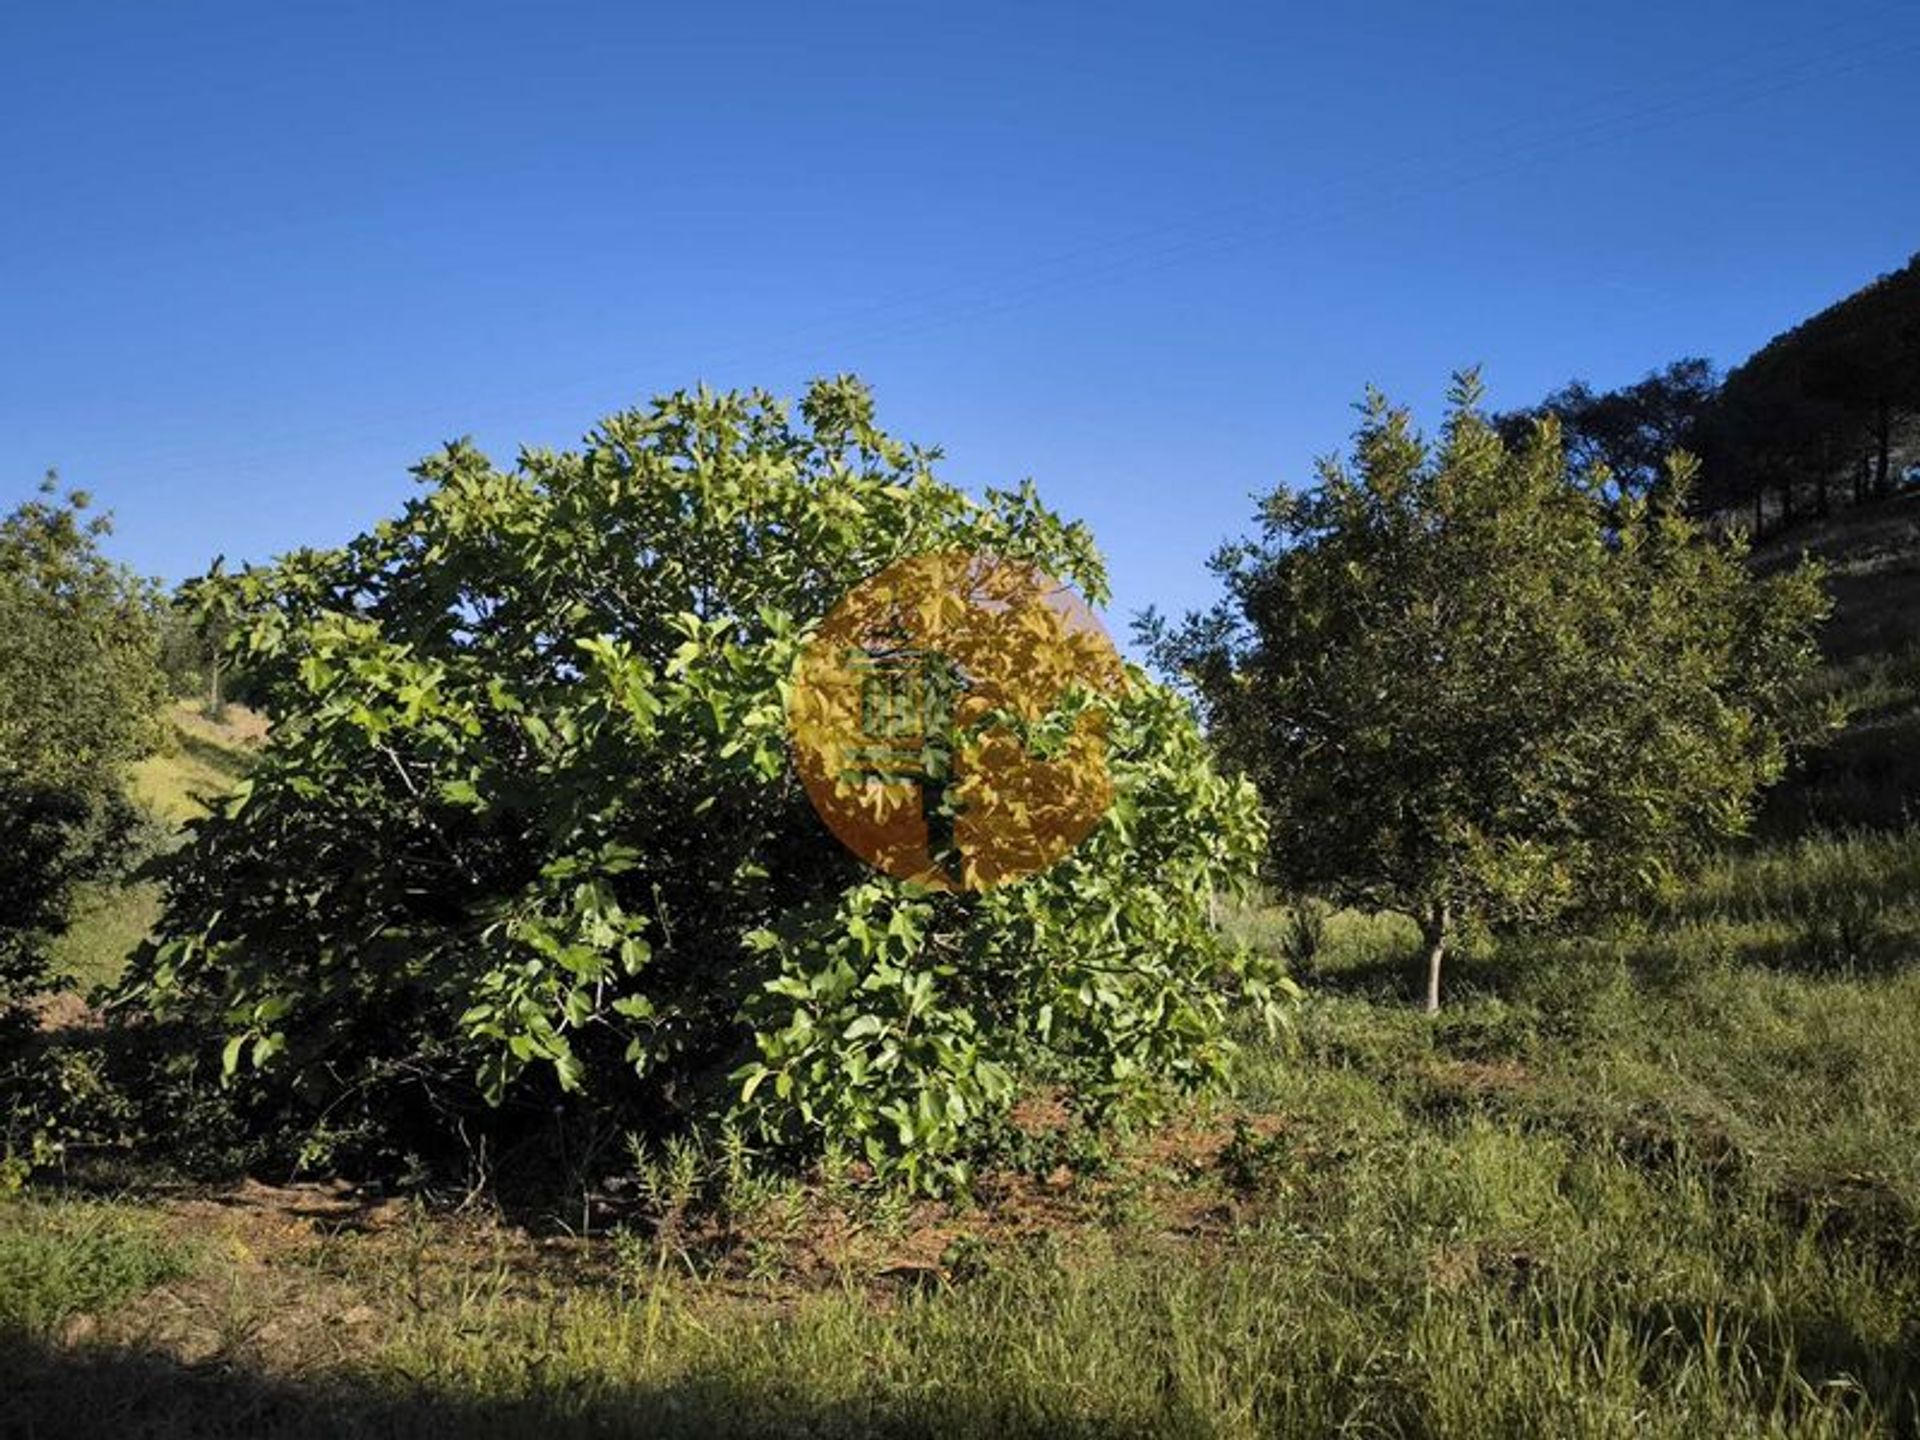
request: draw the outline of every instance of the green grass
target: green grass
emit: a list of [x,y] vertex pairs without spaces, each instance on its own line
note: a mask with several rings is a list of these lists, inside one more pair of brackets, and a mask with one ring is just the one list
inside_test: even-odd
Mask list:
[[55,972],[75,979],[83,993],[99,985],[110,984],[120,976],[130,954],[149,933],[160,914],[160,896],[157,884],[137,881],[128,884],[87,886],[82,891],[68,929],[51,946]]
[[222,724],[206,720],[194,702],[177,702],[172,711],[172,743],[168,749],[136,764],[132,785],[137,798],[164,822],[174,827],[205,813],[207,800],[222,794],[246,771],[250,756],[239,736],[249,730],[237,721],[247,717],[235,707],[236,724]]
[[363,1393],[404,1376],[431,1375],[456,1401],[410,1402],[408,1428],[494,1410],[526,1426],[581,1434],[624,1418],[633,1433],[725,1433],[1598,1435],[1849,1434],[1877,1419],[1895,1425],[1898,1389],[1916,1378],[1880,1275],[1867,1261],[1836,1265],[1802,1243],[1773,1248],[1743,1232],[1763,1216],[1732,1208],[1697,1176],[1660,1184],[1624,1167],[1577,1161],[1554,1142],[1473,1126],[1453,1137],[1385,1152],[1321,1201],[1321,1213],[1259,1221],[1223,1253],[1100,1253],[1065,1264],[1024,1256],[978,1281],[883,1307],[856,1293],[811,1296],[778,1318],[711,1309],[679,1281],[633,1299],[593,1292],[451,1318],[436,1306],[399,1322],[381,1355],[363,1371]]
[[[63,1387],[84,1386],[103,1416],[163,1434],[752,1434],[1561,1436],[1904,1435],[1920,1429],[1920,973],[1912,960],[1920,834],[1853,834],[1727,859],[1663,914],[1609,936],[1488,944],[1461,957],[1449,1011],[1433,1022],[1414,1009],[1412,938],[1397,921],[1338,914],[1324,921],[1297,1024],[1277,1045],[1249,1037],[1230,1094],[1106,1164],[1076,1163],[1065,1184],[1011,1175],[978,1206],[904,1206],[835,1177],[767,1179],[688,1152],[646,1164],[622,1233],[564,1244],[423,1213],[382,1226],[320,1223],[268,1262],[213,1243],[180,1329],[104,1328],[91,1350],[16,1339],[17,1403],[44,1422]],[[1857,895],[1889,938],[1870,967],[1805,954],[1831,891]],[[1258,943],[1285,943],[1287,918],[1269,911],[1233,918]],[[217,1382],[179,1356],[218,1353]]]
[[183,1276],[189,1268],[186,1250],[162,1236],[152,1219],[127,1208],[83,1202],[53,1203],[17,1199],[0,1201],[0,1333],[16,1338],[46,1339],[72,1317],[108,1311],[162,1283]]

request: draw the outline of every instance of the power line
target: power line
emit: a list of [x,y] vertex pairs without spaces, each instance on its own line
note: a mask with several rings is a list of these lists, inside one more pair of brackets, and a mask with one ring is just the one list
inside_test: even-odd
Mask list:
[[[1543,158],[1589,151],[1627,137],[1716,114],[1774,95],[1883,65],[1920,50],[1920,43],[1891,46],[1876,35],[1805,55],[1803,39],[1790,43],[1801,52],[1789,63],[1758,74],[1736,73],[1632,110],[1598,109],[1587,119],[1543,135],[1534,119],[1519,116],[1474,141],[1472,150],[1485,154],[1490,137],[1524,132],[1528,142],[1496,156],[1493,165],[1471,162],[1431,177],[1431,160],[1401,155],[1340,182],[1314,204],[1276,215],[1271,205],[1246,200],[1210,209],[1197,230],[1194,216],[1060,252],[1022,268],[1014,278],[965,281],[903,294],[799,325],[768,339],[731,348],[677,367],[684,374],[709,374],[741,364],[794,354],[825,341],[844,347],[905,338],[945,326],[998,316],[1057,295],[1148,275],[1260,241],[1381,213],[1530,167]],[[412,406],[287,434],[238,457],[244,466],[270,463],[339,437],[401,423],[417,423],[422,407]],[[196,449],[160,454],[135,468],[142,479],[160,479],[209,466],[203,451]],[[516,391],[521,401],[604,385],[605,367],[593,375]],[[1788,47],[1780,41],[1717,68],[1722,70]]]

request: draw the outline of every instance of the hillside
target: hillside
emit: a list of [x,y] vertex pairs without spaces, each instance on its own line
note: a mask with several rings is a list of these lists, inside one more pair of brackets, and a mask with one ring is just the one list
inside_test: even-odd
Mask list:
[[1916,454],[1916,417],[1920,415],[1920,255],[1899,270],[1882,276],[1772,340],[1728,374],[1705,422],[1703,440],[1713,505],[1750,514],[1762,529],[1770,513],[1785,522],[1846,500],[1856,503],[1893,494]]
[[[181,700],[169,711],[169,747],[135,765],[131,781],[134,794],[163,827],[157,842],[162,848],[174,842],[179,825],[205,811],[205,803],[228,788],[245,770],[266,732],[265,719],[239,706],[229,706],[223,721],[208,720],[197,702]],[[159,893],[154,882],[137,878],[128,884],[89,886],[81,897],[72,928],[54,943],[57,968],[86,988],[116,979],[128,955],[146,935],[159,915]]]
[[1797,833],[1811,826],[1899,826],[1920,811],[1920,495],[1906,495],[1807,524],[1755,551],[1755,562],[1762,570],[1792,563],[1804,552],[1826,563],[1835,610],[1821,638],[1830,663],[1821,680],[1828,692],[1843,697],[1852,715],[1847,728],[1773,795],[1764,819],[1765,829],[1777,836]]

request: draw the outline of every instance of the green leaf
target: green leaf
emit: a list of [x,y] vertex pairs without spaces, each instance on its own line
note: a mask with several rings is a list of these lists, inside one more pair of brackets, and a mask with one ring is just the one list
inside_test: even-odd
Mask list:
[[479,791],[469,779],[454,779],[442,783],[439,788],[441,796],[448,803],[472,807],[477,807],[480,803]]

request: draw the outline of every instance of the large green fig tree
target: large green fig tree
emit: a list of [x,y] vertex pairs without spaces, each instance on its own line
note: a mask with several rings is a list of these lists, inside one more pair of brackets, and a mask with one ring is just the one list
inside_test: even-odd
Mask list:
[[812,628],[852,585],[908,554],[969,548],[1040,567],[1100,602],[1106,585],[1091,535],[1042,507],[1031,486],[974,500],[933,473],[938,456],[877,430],[868,391],[846,377],[813,385],[795,412],[763,393],[682,392],[607,420],[574,452],[525,451],[510,470],[457,442],[416,468],[423,489],[400,514],[338,550],[305,552],[199,585],[272,719],[271,737],[246,781],[176,857],[160,936],[136,963],[126,998],[163,1014],[194,1013],[220,1029],[233,1083],[281,1087],[311,1116],[419,1107],[462,1124],[487,1106],[589,1106],[638,1126],[729,1122],[782,1147],[837,1143],[912,1179],[950,1175],[1028,1083],[1052,1084],[1089,1114],[1113,1115],[1220,1072],[1229,1004],[1277,1005],[1283,987],[1209,928],[1209,904],[1251,874],[1264,840],[1253,790],[1216,773],[1187,703],[1131,669],[1106,725],[1115,801],[1097,830],[1050,870],[979,893],[940,893],[872,871],[836,843],[809,807],[790,757],[785,713],[796,659]]

